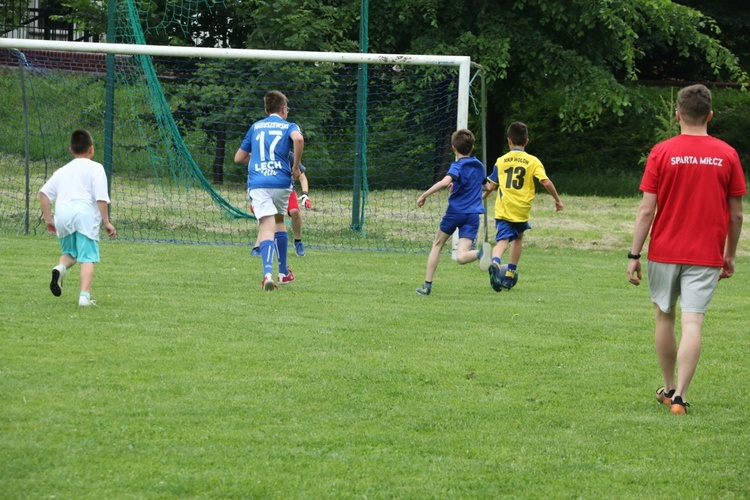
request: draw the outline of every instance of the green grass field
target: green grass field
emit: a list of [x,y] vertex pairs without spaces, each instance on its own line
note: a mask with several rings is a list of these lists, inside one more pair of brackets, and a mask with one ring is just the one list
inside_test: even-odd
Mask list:
[[637,202],[629,200],[611,214],[592,200],[586,216],[569,203],[558,221],[560,227],[594,227],[592,240],[569,238],[545,218],[529,234],[516,289],[496,294],[476,265],[459,266],[444,254],[430,297],[413,293],[423,280],[426,255],[312,250],[305,259],[290,257],[298,282],[271,294],[260,291],[260,262],[243,247],[103,242],[93,293],[99,308],[77,308],[77,267],[69,272],[61,299],[48,292],[49,273],[60,252],[55,237],[0,236],[0,498],[442,498],[549,497],[620,498],[665,497],[744,498],[750,497],[750,372],[748,235],[742,239],[736,277],[720,283],[705,323],[703,354],[687,399],[692,403],[688,417],[674,417],[652,397],[661,380],[652,344],[653,316],[646,286],[632,287],[625,278],[628,232]]

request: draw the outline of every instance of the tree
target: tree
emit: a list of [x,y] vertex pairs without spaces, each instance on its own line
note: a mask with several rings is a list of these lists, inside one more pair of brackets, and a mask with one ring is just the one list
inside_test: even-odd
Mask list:
[[632,85],[643,75],[657,75],[661,78],[745,82],[749,79],[738,60],[721,41],[721,31],[713,20],[695,9],[669,1],[628,0],[399,0],[371,7],[371,33],[375,34],[370,43],[372,51],[415,53],[467,54],[486,69],[489,99],[491,136],[504,134],[502,123],[512,104],[550,92],[561,95],[561,104],[557,112],[561,129],[574,131],[594,126],[605,112],[620,116],[627,112],[639,112]]
[[[748,14],[738,15],[747,0],[424,0],[391,0],[387,2],[370,2],[370,52],[468,55],[484,67],[488,86],[491,136],[501,135],[512,104],[552,92],[561,97],[557,115],[561,131],[579,131],[596,125],[604,113],[616,116],[641,112],[634,84],[640,79],[660,79],[747,82],[749,77],[739,59],[728,48],[747,49]],[[357,51],[360,0],[226,0],[211,7],[202,6],[188,22],[149,32],[159,34],[171,43],[293,50]],[[153,20],[176,5],[165,0],[150,4]],[[720,22],[738,38],[733,42],[726,41]],[[720,21],[698,11],[695,6],[710,8]],[[92,0],[67,0],[71,6],[80,3]],[[724,5],[734,6],[731,11],[725,11]]]
[[750,22],[750,10],[746,0],[674,0],[678,3],[699,10],[716,21],[716,25],[721,29],[721,38],[728,49],[740,56],[740,64],[745,71],[750,71]]

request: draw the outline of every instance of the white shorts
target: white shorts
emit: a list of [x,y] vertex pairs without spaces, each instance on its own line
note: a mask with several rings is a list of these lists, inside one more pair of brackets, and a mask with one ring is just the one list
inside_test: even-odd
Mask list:
[[648,286],[652,301],[665,313],[670,313],[679,298],[682,312],[701,313],[705,314],[714,293],[721,269],[716,267],[661,263],[648,261],[647,270]]
[[248,189],[248,195],[255,215],[257,219],[278,214],[285,215],[287,211],[288,204],[291,188],[260,188],[256,189]]

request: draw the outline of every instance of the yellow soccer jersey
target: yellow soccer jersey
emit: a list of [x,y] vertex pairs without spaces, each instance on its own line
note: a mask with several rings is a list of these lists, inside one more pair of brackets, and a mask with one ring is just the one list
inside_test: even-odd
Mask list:
[[494,219],[501,219],[511,222],[527,222],[530,218],[532,201],[535,195],[536,187],[534,179],[538,181],[548,179],[544,167],[538,158],[523,151],[514,149],[502,156],[498,159],[491,174],[488,179],[498,185],[498,189],[502,192],[502,196],[498,195],[495,207]]

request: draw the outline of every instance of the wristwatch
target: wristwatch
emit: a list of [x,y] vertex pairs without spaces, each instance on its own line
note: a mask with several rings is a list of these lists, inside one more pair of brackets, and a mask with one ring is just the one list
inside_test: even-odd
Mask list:
[[630,252],[628,252],[628,259],[634,259],[639,260],[641,256],[641,254],[634,254]]

